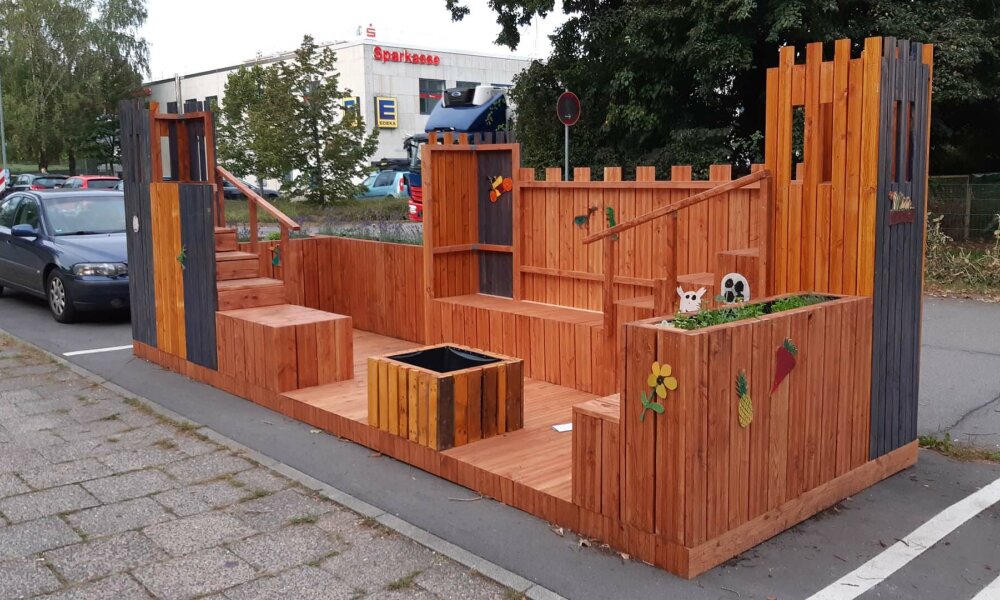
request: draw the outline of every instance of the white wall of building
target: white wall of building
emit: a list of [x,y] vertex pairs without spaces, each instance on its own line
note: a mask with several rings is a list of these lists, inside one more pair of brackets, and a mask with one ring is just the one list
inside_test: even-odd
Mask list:
[[[362,116],[370,129],[376,125],[375,98],[381,96],[397,98],[398,127],[381,129],[379,136],[379,147],[372,159],[404,156],[403,141],[407,136],[424,131],[428,116],[420,114],[419,83],[420,78],[445,80],[445,88],[454,87],[459,80],[490,84],[510,85],[515,75],[528,66],[530,60],[513,57],[492,56],[422,47],[408,46],[365,38],[331,45],[337,56],[337,68],[340,75],[340,87],[350,89],[352,95],[360,98]],[[224,91],[228,75],[243,65],[237,65],[210,72],[180,76],[180,96],[178,100],[174,78],[145,84],[151,91],[151,100],[159,102],[165,112],[167,102],[193,100],[204,101],[213,95],[224,104]],[[427,54],[440,57],[440,64],[434,65],[375,60],[375,47],[383,50]],[[285,55],[272,58],[270,62],[284,59]]]

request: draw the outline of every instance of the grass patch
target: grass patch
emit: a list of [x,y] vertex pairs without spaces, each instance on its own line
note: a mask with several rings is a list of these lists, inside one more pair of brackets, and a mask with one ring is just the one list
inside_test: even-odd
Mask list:
[[101,421],[106,421],[104,422],[116,421],[120,419],[120,415],[119,413],[115,413],[102,418],[98,420]]
[[420,575],[423,571],[417,570],[411,572],[405,576],[391,582],[386,586],[386,590],[391,591],[397,591],[407,589],[413,587],[414,585],[415,578]]
[[304,516],[299,516],[291,518],[286,522],[290,525],[315,524],[318,520],[318,516],[312,515],[306,515]]
[[522,593],[517,591],[511,588],[506,588],[504,594],[505,600],[523,600],[527,597]]
[[269,496],[273,492],[263,489],[259,488],[252,490],[246,500],[251,500],[263,498]]
[[665,321],[664,325],[685,330],[694,330],[747,319],[756,319],[768,314],[786,311],[827,301],[829,297],[813,295],[797,295],[768,302],[753,304],[738,304],[723,308],[704,310],[692,314],[678,313],[672,321]]
[[164,450],[174,450],[178,448],[178,446],[176,442],[170,439],[164,438],[154,443],[153,445]]
[[964,461],[984,461],[1000,463],[1000,451],[978,448],[969,444],[956,442],[947,432],[942,438],[934,435],[919,436],[919,445],[923,448],[937,451],[951,458]]

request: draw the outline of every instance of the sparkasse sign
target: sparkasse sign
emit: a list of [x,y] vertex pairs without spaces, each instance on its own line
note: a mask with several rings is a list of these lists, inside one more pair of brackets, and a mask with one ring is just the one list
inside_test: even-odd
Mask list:
[[374,46],[373,55],[376,60],[383,62],[404,62],[408,63],[435,66],[440,65],[440,56],[436,55],[411,52],[407,50],[395,50],[385,49],[380,46]]

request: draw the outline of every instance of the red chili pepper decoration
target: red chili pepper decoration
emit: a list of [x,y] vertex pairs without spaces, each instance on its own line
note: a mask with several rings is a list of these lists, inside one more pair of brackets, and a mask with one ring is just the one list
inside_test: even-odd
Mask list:
[[771,389],[773,394],[781,383],[797,364],[796,358],[798,351],[797,347],[792,343],[790,339],[785,338],[782,346],[777,349],[776,356],[776,366],[774,382]]

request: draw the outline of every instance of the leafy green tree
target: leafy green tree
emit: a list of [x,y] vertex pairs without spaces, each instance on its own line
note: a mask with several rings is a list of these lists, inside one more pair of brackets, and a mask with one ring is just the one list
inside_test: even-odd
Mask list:
[[218,155],[224,167],[239,175],[253,174],[260,185],[267,179],[281,179],[294,168],[294,161],[289,149],[295,145],[294,98],[276,66],[254,66],[241,68],[228,77],[218,125]]
[[14,154],[37,161],[39,168],[45,168],[65,152],[70,160],[71,172],[75,171],[75,160],[80,150],[92,142],[90,135],[101,115],[113,114],[118,101],[136,89],[148,67],[147,43],[137,33],[147,17],[144,0],[0,0],[0,35],[4,40],[0,54],[0,71],[3,75],[8,129]]
[[[1000,12],[993,0],[772,0],[764,3],[757,0],[563,0],[562,9],[569,17],[552,37],[554,51],[547,61],[535,63],[516,78],[513,96],[519,109],[516,127],[526,161],[536,166],[559,164],[561,127],[551,113],[558,92],[568,88],[579,94],[583,106],[582,119],[573,131],[572,161],[586,166],[652,164],[664,169],[673,164],[693,163],[701,169],[718,160],[745,166],[762,159],[766,66],[775,66],[779,46],[847,37],[860,44],[866,36],[888,35],[935,43],[935,71],[931,165],[935,172],[967,172],[1000,168],[1000,150],[995,143],[1000,131]],[[555,10],[554,0],[490,0],[501,30],[496,41],[515,49],[519,43],[518,27]],[[444,0],[454,19],[461,19],[469,10],[457,0]]]
[[353,197],[361,187],[352,181],[360,180],[365,173],[366,162],[377,146],[377,131],[368,132],[357,108],[341,109],[341,100],[351,92],[340,88],[335,55],[331,49],[318,47],[310,36],[306,36],[293,58],[285,63],[241,69],[229,77],[222,106],[219,133],[219,154],[224,164],[239,174],[256,174],[260,178],[282,179],[287,172],[300,171],[299,176],[282,184],[283,190],[319,204]]
[[322,204],[338,199],[352,198],[362,188],[353,180],[360,180],[365,173],[367,160],[377,148],[378,130],[368,133],[357,106],[344,110],[341,106],[342,99],[350,94],[349,90],[340,88],[335,53],[328,47],[318,48],[311,36],[305,37],[293,60],[281,65],[281,78],[293,93],[294,134],[296,141],[290,153],[302,175],[291,182],[290,189],[295,194],[304,196],[307,200]]

